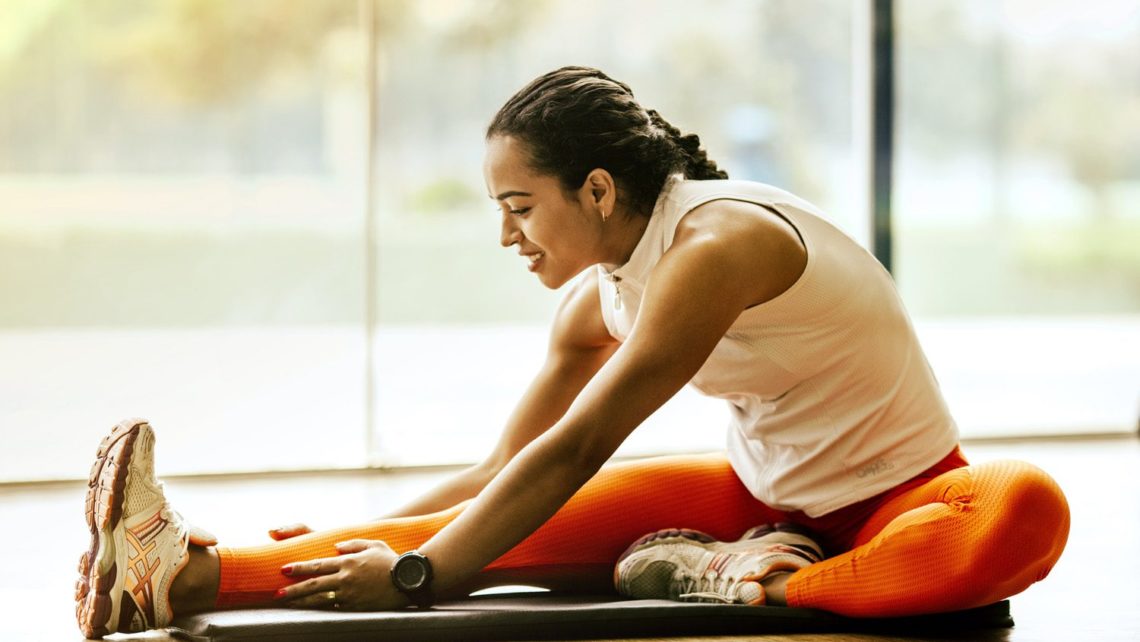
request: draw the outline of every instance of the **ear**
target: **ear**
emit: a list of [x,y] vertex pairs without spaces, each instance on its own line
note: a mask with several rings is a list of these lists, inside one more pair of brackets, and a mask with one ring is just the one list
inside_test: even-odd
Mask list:
[[585,207],[594,209],[604,213],[608,216],[613,214],[617,198],[615,181],[610,173],[606,169],[596,168],[588,174],[581,189],[581,196]]

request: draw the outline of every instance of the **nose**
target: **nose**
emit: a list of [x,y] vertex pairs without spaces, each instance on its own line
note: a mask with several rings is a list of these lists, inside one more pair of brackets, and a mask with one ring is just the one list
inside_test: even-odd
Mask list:
[[508,247],[521,242],[521,232],[514,223],[510,214],[505,211],[502,215],[502,220],[500,238],[500,242],[503,247]]

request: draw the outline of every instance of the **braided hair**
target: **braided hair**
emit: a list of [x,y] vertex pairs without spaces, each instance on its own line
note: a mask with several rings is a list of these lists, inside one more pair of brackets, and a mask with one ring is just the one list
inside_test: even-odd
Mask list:
[[605,169],[614,177],[631,211],[646,215],[650,213],[668,177],[675,172],[696,180],[725,179],[728,175],[709,159],[696,134],[684,135],[654,110],[646,110],[635,99],[629,86],[611,78],[599,70],[587,67],[567,66],[547,73],[535,79],[510,98],[496,114],[487,129],[486,138],[502,135],[515,137],[525,144],[532,168],[541,173],[557,177],[567,192],[579,189],[589,172],[597,168]]

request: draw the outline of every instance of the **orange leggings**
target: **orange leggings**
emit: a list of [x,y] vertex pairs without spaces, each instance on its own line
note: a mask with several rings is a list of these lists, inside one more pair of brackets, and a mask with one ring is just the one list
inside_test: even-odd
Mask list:
[[[957,448],[930,470],[880,495],[817,518],[773,509],[754,499],[734,474],[724,455],[672,456],[607,465],[536,532],[487,567],[470,588],[499,584],[526,584],[566,589],[611,587],[613,564],[630,543],[647,532],[678,527],[700,530],[722,540],[736,540],[746,529],[762,523],[795,522],[813,530],[833,557],[794,573],[785,591],[790,606],[814,607],[850,616],[894,616],[962,609],[987,604],[1014,595],[1046,576],[1063,551],[1069,528],[1069,509],[1060,488],[1048,475],[1030,464],[1008,460],[970,466]],[[424,516],[391,519],[311,534],[249,548],[218,548],[220,567],[219,609],[270,602],[277,589],[291,582],[279,572],[284,563],[337,555],[333,544],[355,538],[384,540],[398,553],[418,547],[458,515],[465,504]]]

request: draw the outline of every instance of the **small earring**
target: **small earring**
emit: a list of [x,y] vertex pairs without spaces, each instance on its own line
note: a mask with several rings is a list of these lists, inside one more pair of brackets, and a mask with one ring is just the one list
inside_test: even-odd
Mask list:
[[604,224],[607,220],[608,216],[604,210],[605,209],[601,210],[600,209],[602,219]]

